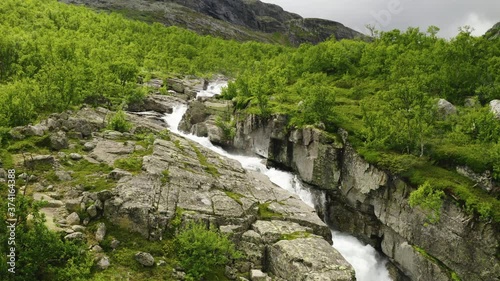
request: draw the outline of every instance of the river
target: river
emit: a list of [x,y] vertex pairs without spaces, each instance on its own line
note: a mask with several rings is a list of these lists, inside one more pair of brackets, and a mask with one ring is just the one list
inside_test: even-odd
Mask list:
[[[200,137],[190,134],[185,134],[177,129],[188,107],[184,104],[179,104],[174,109],[172,114],[168,114],[164,118],[170,129],[170,131],[193,141],[225,157],[236,160],[241,163],[242,167],[249,170],[257,171],[267,176],[274,183],[280,187],[297,195],[307,204],[314,208],[313,198],[312,194],[303,185],[298,177],[292,173],[283,171],[273,168],[267,168],[263,163],[263,159],[258,157],[253,157],[231,154],[219,147],[213,145],[207,137]],[[331,229],[333,237],[333,247],[340,252],[345,259],[352,265],[356,273],[356,277],[357,281],[391,281],[391,279],[385,265],[386,261],[382,259],[375,249],[369,245],[364,244],[354,237]],[[208,85],[207,90],[198,93],[196,97],[211,97],[220,94],[221,90],[227,83],[220,81]]]

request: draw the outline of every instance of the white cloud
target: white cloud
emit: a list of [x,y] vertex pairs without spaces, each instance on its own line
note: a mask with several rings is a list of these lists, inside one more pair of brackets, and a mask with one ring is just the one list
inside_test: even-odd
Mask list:
[[475,29],[474,35],[482,35],[496,23],[500,21],[500,0],[483,0],[477,1],[461,0],[336,0],[264,0],[264,2],[277,4],[288,11],[297,13],[304,17],[318,17],[340,22],[359,31],[366,32],[364,25],[379,22],[378,27],[383,30],[399,29],[404,31],[409,27],[419,27],[425,31],[429,25],[435,25],[441,28],[440,37],[451,37],[457,35],[459,26],[470,25]]

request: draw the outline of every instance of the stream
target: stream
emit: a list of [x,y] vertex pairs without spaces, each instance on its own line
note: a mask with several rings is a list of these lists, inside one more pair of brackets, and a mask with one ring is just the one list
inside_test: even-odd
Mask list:
[[[225,157],[236,160],[241,163],[243,168],[249,170],[257,171],[265,175],[275,184],[282,188],[299,196],[305,203],[314,208],[313,196],[309,190],[305,188],[298,177],[292,173],[283,171],[273,168],[267,168],[263,162],[262,158],[231,154],[219,147],[212,144],[207,137],[200,137],[190,134],[186,134],[178,130],[179,125],[188,108],[186,104],[180,104],[174,107],[172,114],[167,114],[164,118],[170,129],[170,131],[193,141]],[[391,281],[391,279],[385,265],[387,260],[382,259],[376,250],[369,245],[365,245],[354,237],[331,229],[333,238],[333,246],[353,267],[356,273],[356,277],[358,281]],[[197,94],[197,97],[212,97],[219,94],[227,82],[218,81],[209,84],[207,90],[201,91]]]

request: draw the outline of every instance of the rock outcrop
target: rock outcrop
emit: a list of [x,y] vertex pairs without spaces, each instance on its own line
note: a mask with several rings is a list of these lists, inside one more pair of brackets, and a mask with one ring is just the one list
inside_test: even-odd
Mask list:
[[[254,0],[187,0],[152,1],[140,0],[128,1],[106,0],[63,0],[63,2],[75,4],[82,4],[105,10],[133,10],[140,13],[129,13],[132,17],[137,14],[148,15],[137,18],[142,19],[146,18],[151,21],[156,21],[168,25],[177,25],[205,35],[207,34],[222,37],[228,39],[248,40],[279,43],[289,43],[293,45],[298,45],[305,42],[316,44],[334,36],[337,40],[359,38],[367,38],[366,36],[337,22],[321,19],[305,19],[296,14],[287,12],[277,5],[265,3]],[[281,34],[281,38],[276,38],[275,33]]]
[[[249,273],[251,269],[259,269],[272,276],[290,280],[285,273],[289,262],[303,255],[303,250],[314,247],[319,255],[310,253],[301,264],[295,263],[300,273],[316,280],[354,280],[354,270],[331,245],[331,232],[313,208],[302,202],[299,197],[274,185],[267,177],[259,173],[243,169],[237,161],[225,158],[182,137],[166,132],[166,124],[159,121],[156,114],[128,113],[127,118],[133,125],[130,132],[121,133],[102,129],[106,126],[106,117],[110,112],[100,109],[84,108],[79,111],[53,115],[42,124],[47,124],[47,134],[78,132],[86,139],[68,138],[69,147],[77,143],[85,148],[77,156],[55,151],[49,155],[36,156],[26,160],[28,165],[47,165],[50,169],[55,167],[69,175],[73,173],[66,169],[77,163],[85,165],[97,165],[108,172],[97,172],[87,177],[101,176],[105,181],[112,181],[113,185],[104,185],[105,190],[93,191],[94,187],[72,186],[73,177],[69,178],[53,192],[41,185],[36,199],[50,202],[43,210],[49,221],[58,223],[51,229],[65,232],[67,240],[90,240],[101,245],[93,244],[92,250],[97,256],[98,268],[105,270],[111,262],[100,253],[107,244],[107,230],[117,226],[141,234],[145,239],[154,240],[162,239],[171,225],[173,219],[180,220],[181,225],[193,220],[200,221],[218,227],[220,231],[228,234],[240,250],[248,254],[248,258],[240,261],[226,270],[231,277],[239,273]],[[130,172],[115,168],[118,160],[135,158],[141,158],[141,168]],[[153,132],[158,137],[148,143],[138,144],[138,136],[132,132]],[[139,263],[147,267],[155,265],[154,257],[145,253],[139,253],[135,256]],[[168,99],[156,99],[162,106],[155,105],[160,109],[170,108],[174,102],[181,102],[177,97]],[[90,233],[84,226],[101,218],[106,219],[106,223],[97,223]],[[117,248],[119,243],[115,240],[110,247]],[[25,134],[26,130],[22,129],[20,135]],[[271,254],[270,248],[277,249]],[[208,121],[201,117],[202,122]]]

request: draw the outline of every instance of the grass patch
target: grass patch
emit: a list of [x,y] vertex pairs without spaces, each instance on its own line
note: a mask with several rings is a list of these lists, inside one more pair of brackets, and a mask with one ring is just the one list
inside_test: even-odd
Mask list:
[[[174,247],[172,238],[161,241],[150,241],[138,234],[106,222],[107,232],[105,239],[101,244],[106,253],[110,257],[111,267],[104,271],[100,272],[95,272],[91,280],[169,280],[176,280],[171,277],[172,270],[178,264],[174,252]],[[135,260],[134,256],[138,251],[152,253],[157,263],[160,259],[166,261],[166,266],[156,266],[149,268],[144,267]],[[115,250],[111,249],[110,244],[113,239],[120,241],[119,247]],[[92,222],[87,229],[90,231],[95,228],[98,222]]]
[[195,152],[201,165],[202,165],[204,170],[208,173],[215,177],[221,176],[220,175],[218,171],[215,166],[208,162],[206,157],[195,145],[191,144],[191,146]]
[[124,158],[120,159],[117,159],[114,163],[114,167],[118,168],[134,173],[138,173],[142,170],[143,158],[138,156],[132,156]]
[[311,234],[307,232],[299,231],[288,234],[285,234],[281,235],[280,240],[293,240],[301,238],[306,238],[310,237]]
[[478,187],[475,187],[473,182],[467,178],[453,171],[450,171],[440,167],[435,166],[429,163],[415,166],[402,176],[408,179],[411,184],[415,186],[419,186],[427,182],[436,190],[442,190],[448,195],[459,203],[468,213],[478,215],[484,221],[491,219],[496,222],[500,222],[500,201],[486,193],[485,191]]
[[226,195],[237,202],[238,204],[243,205],[242,200],[241,202],[241,198],[242,198],[246,197],[241,194],[229,191],[224,191]]
[[282,219],[283,217],[283,215],[279,213],[277,213],[271,210],[269,207],[272,202],[265,202],[267,203],[259,204],[258,209],[258,213],[259,219],[267,220],[276,219]]
[[184,147],[181,145],[180,140],[176,139],[178,140],[176,140],[173,142],[177,149],[182,150],[180,151],[184,152]]
[[97,164],[91,163],[84,159],[74,162],[69,161],[65,162],[64,166],[69,170],[73,171],[72,175],[72,179],[71,183],[75,185],[82,185],[86,191],[97,191],[108,190],[114,187],[116,183],[112,180],[107,178],[107,175],[112,171],[112,167],[108,166],[109,165],[103,163]]
[[39,154],[48,154],[50,146],[50,138],[48,134],[44,136],[34,136],[21,140],[12,142],[7,148],[7,151],[12,152],[31,152]]

